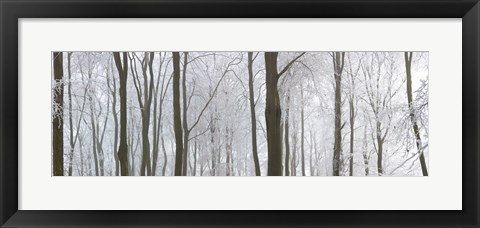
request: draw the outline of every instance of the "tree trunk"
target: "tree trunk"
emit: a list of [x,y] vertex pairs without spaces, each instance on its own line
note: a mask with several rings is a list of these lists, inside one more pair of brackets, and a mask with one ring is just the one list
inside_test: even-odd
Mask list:
[[226,157],[225,168],[225,172],[226,176],[230,176],[231,175],[230,170],[230,164],[231,160],[230,147],[230,130],[228,126],[226,127],[225,142],[225,153]]
[[303,88],[301,88],[301,151],[302,169],[302,176],[306,176],[305,171],[305,157],[304,140],[305,142],[304,135],[304,101],[303,92]]
[[355,124],[356,112],[355,107],[356,103],[356,98],[355,94],[356,90],[355,81],[362,64],[360,63],[359,62],[358,67],[355,73],[354,72],[352,68],[352,62],[350,59],[350,54],[348,57],[350,65],[349,70],[350,80],[350,84],[349,107],[349,111],[350,139],[349,168],[349,175],[352,176],[354,175],[353,165],[354,163],[354,151],[355,129]]
[[194,159],[193,170],[193,174],[191,175],[196,176],[197,162],[197,140],[195,140],[194,143]]
[[[95,124],[96,128],[96,139],[95,141],[97,145],[96,151],[97,150],[99,166],[99,170],[100,176],[105,176],[104,164],[104,160],[103,141],[105,135],[106,127],[108,120],[108,112],[110,101],[108,97],[107,106],[107,114],[106,112],[102,133],[100,130],[99,122],[98,120]],[[101,110],[100,108],[100,113],[97,117],[97,120],[101,114]]]
[[282,152],[281,129],[281,108],[278,90],[278,81],[281,75],[286,72],[295,61],[305,54],[305,51],[291,61],[278,73],[277,62],[278,52],[265,52],[266,87],[266,102],[265,113],[267,133],[268,161],[268,165],[267,176],[282,176]]
[[377,166],[378,176],[382,176],[384,172],[383,165],[383,143],[384,141],[381,135],[381,124],[377,116],[376,129],[377,148]]
[[211,155],[212,155],[211,160],[211,175],[214,176],[216,175],[216,159],[215,140],[215,130],[216,132],[215,120],[213,114],[212,114],[210,118],[210,137]]
[[[116,109],[117,99],[117,94],[116,89],[117,89],[115,77],[114,79],[113,75],[113,66],[111,66],[112,74],[112,87],[111,91],[112,99],[112,112],[114,123],[114,144],[113,151],[117,150],[118,146],[118,135],[119,129],[118,118]],[[115,176],[119,176],[120,174],[120,163],[118,155],[115,151],[114,153],[115,167]]]
[[[159,68],[157,81],[156,85],[154,89],[155,93],[153,97],[153,138],[152,159],[152,176],[156,176],[159,149],[160,133],[161,123],[160,125],[161,119],[161,113],[158,117],[157,115],[158,107],[159,85],[162,66],[162,63],[161,54],[159,54],[160,67]],[[164,95],[160,92],[160,96]],[[161,103],[160,105],[160,113],[161,111]],[[163,89],[163,82],[162,84],[162,91]]]
[[163,134],[161,137],[162,149],[162,150],[164,157],[164,163],[162,169],[162,176],[165,176],[166,172],[166,168],[168,163],[168,159],[165,146],[164,141]]
[[69,134],[70,138],[70,148],[69,157],[68,172],[68,176],[72,176],[73,167],[73,160],[75,144],[74,145],[73,130],[72,109],[72,103],[71,82],[71,60],[72,52],[68,52],[67,55],[67,62],[68,82],[68,90],[69,110],[69,122],[70,130]]
[[[130,150],[128,155],[126,156],[130,156],[130,159],[131,163],[129,166],[129,173],[131,176],[135,176],[135,155],[134,153],[136,152],[137,146],[135,146],[135,137],[139,138],[138,137],[138,133],[137,135],[134,131],[134,127],[133,122],[128,129],[130,129],[129,136],[128,135],[129,141],[129,143],[128,143]],[[129,112],[130,116],[133,116],[132,110],[130,107]],[[138,146],[138,142],[137,140],[137,144]]]
[[157,93],[154,97],[153,105],[154,103],[153,112],[153,139],[152,158],[152,176],[156,176],[157,164],[158,160],[159,144],[159,129],[157,121],[157,98],[158,94]]
[[251,123],[252,145],[252,150],[255,168],[255,175],[257,176],[261,176],[260,163],[259,163],[257,143],[256,134],[256,122],[255,101],[254,95],[253,70],[253,54],[252,52],[248,52],[248,63],[249,85],[249,98],[251,118]]
[[53,118],[52,131],[53,141],[52,145],[53,149],[53,176],[63,176],[64,174],[63,142],[63,108],[64,104],[63,99],[64,94],[63,83],[63,52],[53,52],[53,67],[55,84],[54,91],[55,112]]
[[284,137],[285,143],[285,176],[290,176],[290,154],[289,135],[289,115],[290,95],[288,91],[287,94],[286,112],[285,123],[285,139]]
[[423,148],[419,128],[417,124],[415,115],[413,107],[412,81],[411,68],[412,57],[413,53],[411,52],[405,52],[406,76],[407,74],[407,96],[410,113],[410,117],[413,127],[412,125],[415,136],[417,149],[419,151],[420,155],[420,162],[423,176],[428,176],[428,172],[425,157],[423,152]]
[[344,64],[344,60],[345,52],[334,52],[333,55],[334,70],[335,88],[335,118],[334,122],[335,126],[334,133],[334,143],[333,166],[333,176],[340,176],[340,171],[342,148],[342,142],[341,144],[342,136],[341,131],[342,127],[341,116],[342,115],[341,106],[342,101],[341,96],[341,77],[343,69]]
[[79,141],[80,145],[79,147],[80,157],[80,174],[78,175],[83,176],[84,176],[84,165],[83,148],[83,144],[82,137],[79,137]]
[[176,146],[175,167],[174,176],[182,176],[183,149],[183,137],[181,120],[180,97],[180,56],[178,52],[173,52],[173,101],[174,127]]
[[353,157],[354,137],[354,133],[355,115],[354,104],[353,97],[351,97],[349,101],[350,113],[350,149],[349,164],[349,175],[352,176],[353,176]]
[[127,91],[126,86],[127,88],[127,81],[128,67],[127,54],[125,51],[123,54],[123,65],[119,52],[114,52],[113,55],[116,66],[119,73],[120,83],[120,89],[119,87],[120,93],[120,143],[118,151],[118,156],[120,161],[121,175],[124,176],[129,176],[128,159],[127,133],[127,106],[126,101]]
[[186,73],[188,61],[188,52],[184,52],[183,68],[182,73],[183,73],[182,82],[182,86],[183,108],[183,120],[182,118],[183,124],[183,134],[184,132],[183,141],[183,148],[182,175],[185,176],[187,175],[187,168],[188,156],[189,144],[188,146],[189,138],[189,134],[190,132],[188,127],[187,108],[187,101],[188,99],[186,93]]
[[292,155],[291,174],[293,176],[297,176],[297,167],[298,163],[297,158],[298,137],[297,138],[298,123],[297,123],[295,118],[293,118],[293,137],[292,135],[293,140]]
[[97,141],[96,143],[97,138],[96,133],[97,135],[95,124],[95,119],[94,114],[95,110],[92,97],[92,91],[90,91],[89,99],[90,103],[90,117],[92,136],[92,151],[94,159],[95,175],[98,176],[99,176],[99,169],[98,165],[99,165],[98,161],[97,148]]
[[[103,125],[103,128],[99,140],[97,137],[97,142],[98,146],[97,147],[99,154],[100,175],[103,176],[105,176],[105,170],[104,168],[105,164],[105,159],[103,147],[104,143],[103,142],[105,134],[107,128],[108,118],[109,118],[108,111],[110,107],[110,98],[111,97],[107,96],[107,104],[105,117]],[[99,123],[97,120],[97,132],[100,133]]]
[[277,71],[277,60],[278,52],[265,52],[266,82],[266,106],[265,110],[267,133],[268,155],[268,176],[282,176],[282,160],[280,127],[281,113],[280,101],[278,91],[278,83],[279,75]]
[[367,146],[367,128],[365,125],[364,130],[363,147],[363,154],[365,169],[365,176],[369,176],[369,162],[370,158]]
[[314,131],[310,130],[310,154],[309,158],[310,170],[310,176],[314,176],[315,174],[315,169],[316,155],[316,151],[314,149],[314,139],[313,132]]

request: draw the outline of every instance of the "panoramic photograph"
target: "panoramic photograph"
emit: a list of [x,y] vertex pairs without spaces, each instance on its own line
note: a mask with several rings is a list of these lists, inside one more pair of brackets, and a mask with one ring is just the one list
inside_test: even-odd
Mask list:
[[429,52],[304,52],[300,51],[278,52],[189,52],[153,51],[149,52],[52,52],[52,176],[311,176],[429,176],[429,162],[428,85],[429,71]]

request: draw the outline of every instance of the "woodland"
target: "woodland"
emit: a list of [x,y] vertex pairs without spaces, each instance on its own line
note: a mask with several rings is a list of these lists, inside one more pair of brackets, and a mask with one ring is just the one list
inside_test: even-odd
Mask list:
[[52,52],[52,175],[57,176],[428,176],[428,71],[428,52],[154,52]]

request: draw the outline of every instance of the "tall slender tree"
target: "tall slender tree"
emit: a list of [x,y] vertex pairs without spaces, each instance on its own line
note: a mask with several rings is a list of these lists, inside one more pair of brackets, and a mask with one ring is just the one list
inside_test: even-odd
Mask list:
[[63,99],[64,95],[63,70],[63,52],[53,52],[53,70],[55,83],[54,92],[54,112],[52,128],[53,142],[53,176],[62,176],[64,175],[63,140],[63,109],[64,103]]
[[258,54],[254,57],[253,56],[253,52],[248,52],[248,69],[249,81],[248,86],[249,84],[249,100],[250,108],[251,122],[252,152],[254,161],[255,171],[255,175],[257,176],[261,176],[260,164],[259,161],[257,144],[256,125],[256,113],[255,108],[254,85],[253,63]]
[[[95,122],[96,119],[94,115],[95,109],[95,105],[93,99],[93,95],[91,94],[95,93],[91,89],[88,98],[89,96],[90,110],[90,124],[91,124],[90,128],[92,133],[91,142],[93,156],[94,158],[95,176],[99,176],[100,172],[99,167],[99,161],[97,148],[98,144],[96,143],[97,137],[96,124],[95,126],[96,120]],[[91,73],[89,70],[89,81],[91,81]]]
[[334,142],[333,165],[333,176],[340,176],[341,165],[342,161],[341,162],[342,148],[342,135],[341,131],[343,127],[341,119],[342,112],[341,109],[342,101],[341,94],[342,74],[344,65],[344,61],[345,53],[343,52],[334,52],[332,56],[333,56],[334,73],[335,85],[335,89],[334,110],[335,108],[334,116],[335,114],[334,121],[335,126],[334,129]]
[[71,58],[72,52],[68,52],[67,55],[67,61],[68,87],[68,92],[67,90],[68,95],[69,109],[68,111],[70,131],[69,132],[70,150],[69,155],[68,172],[68,176],[72,176],[73,169],[72,168],[73,164],[74,144],[73,134],[74,130],[73,131],[72,103],[71,82]]
[[285,167],[285,176],[290,176],[290,154],[289,133],[289,125],[290,105],[290,92],[291,91],[287,90],[286,110],[285,125],[284,123],[285,131],[284,135],[285,134],[284,138],[285,142]]
[[425,155],[424,157],[422,142],[418,125],[417,125],[415,113],[413,105],[412,84],[412,76],[411,69],[412,57],[413,53],[411,52],[405,52],[406,77],[407,77],[406,83],[407,87],[407,95],[409,110],[409,114],[415,136],[417,150],[418,150],[420,155],[419,158],[421,166],[423,176],[428,176],[428,172],[426,164]]
[[183,108],[183,114],[182,119],[183,123],[182,123],[184,135],[183,136],[183,148],[182,175],[186,176],[187,174],[187,164],[189,153],[188,155],[189,145],[189,133],[187,112],[188,107],[187,106],[187,89],[186,84],[188,57],[188,52],[184,52],[183,55],[184,59],[183,57],[182,82],[182,86]]
[[363,153],[362,152],[363,157],[364,165],[365,176],[369,176],[369,167],[370,155],[370,151],[368,151],[367,142],[367,126],[364,126],[363,143],[362,147]]
[[301,122],[301,154],[302,172],[302,176],[306,176],[305,167],[305,144],[305,133],[304,135],[305,129],[304,124],[305,120],[304,113],[304,96],[303,87],[302,85],[300,89],[301,93],[301,116],[300,114]]
[[180,54],[177,52],[173,52],[173,100],[173,115],[175,138],[176,145],[175,154],[175,167],[174,176],[182,176],[183,150],[183,137],[181,117],[180,100]]
[[127,135],[127,89],[128,59],[126,51],[122,53],[122,59],[119,52],[113,52],[115,64],[119,74],[120,82],[119,90],[120,96],[120,143],[118,151],[118,156],[120,161],[121,175],[124,176],[128,176],[129,174],[128,154]]

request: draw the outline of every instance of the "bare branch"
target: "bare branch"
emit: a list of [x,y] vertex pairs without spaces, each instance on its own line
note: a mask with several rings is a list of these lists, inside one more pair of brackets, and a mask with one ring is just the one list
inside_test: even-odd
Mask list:
[[284,68],[278,75],[278,77],[279,77],[285,73],[291,66],[292,64],[306,53],[307,52],[304,52],[289,62]]

